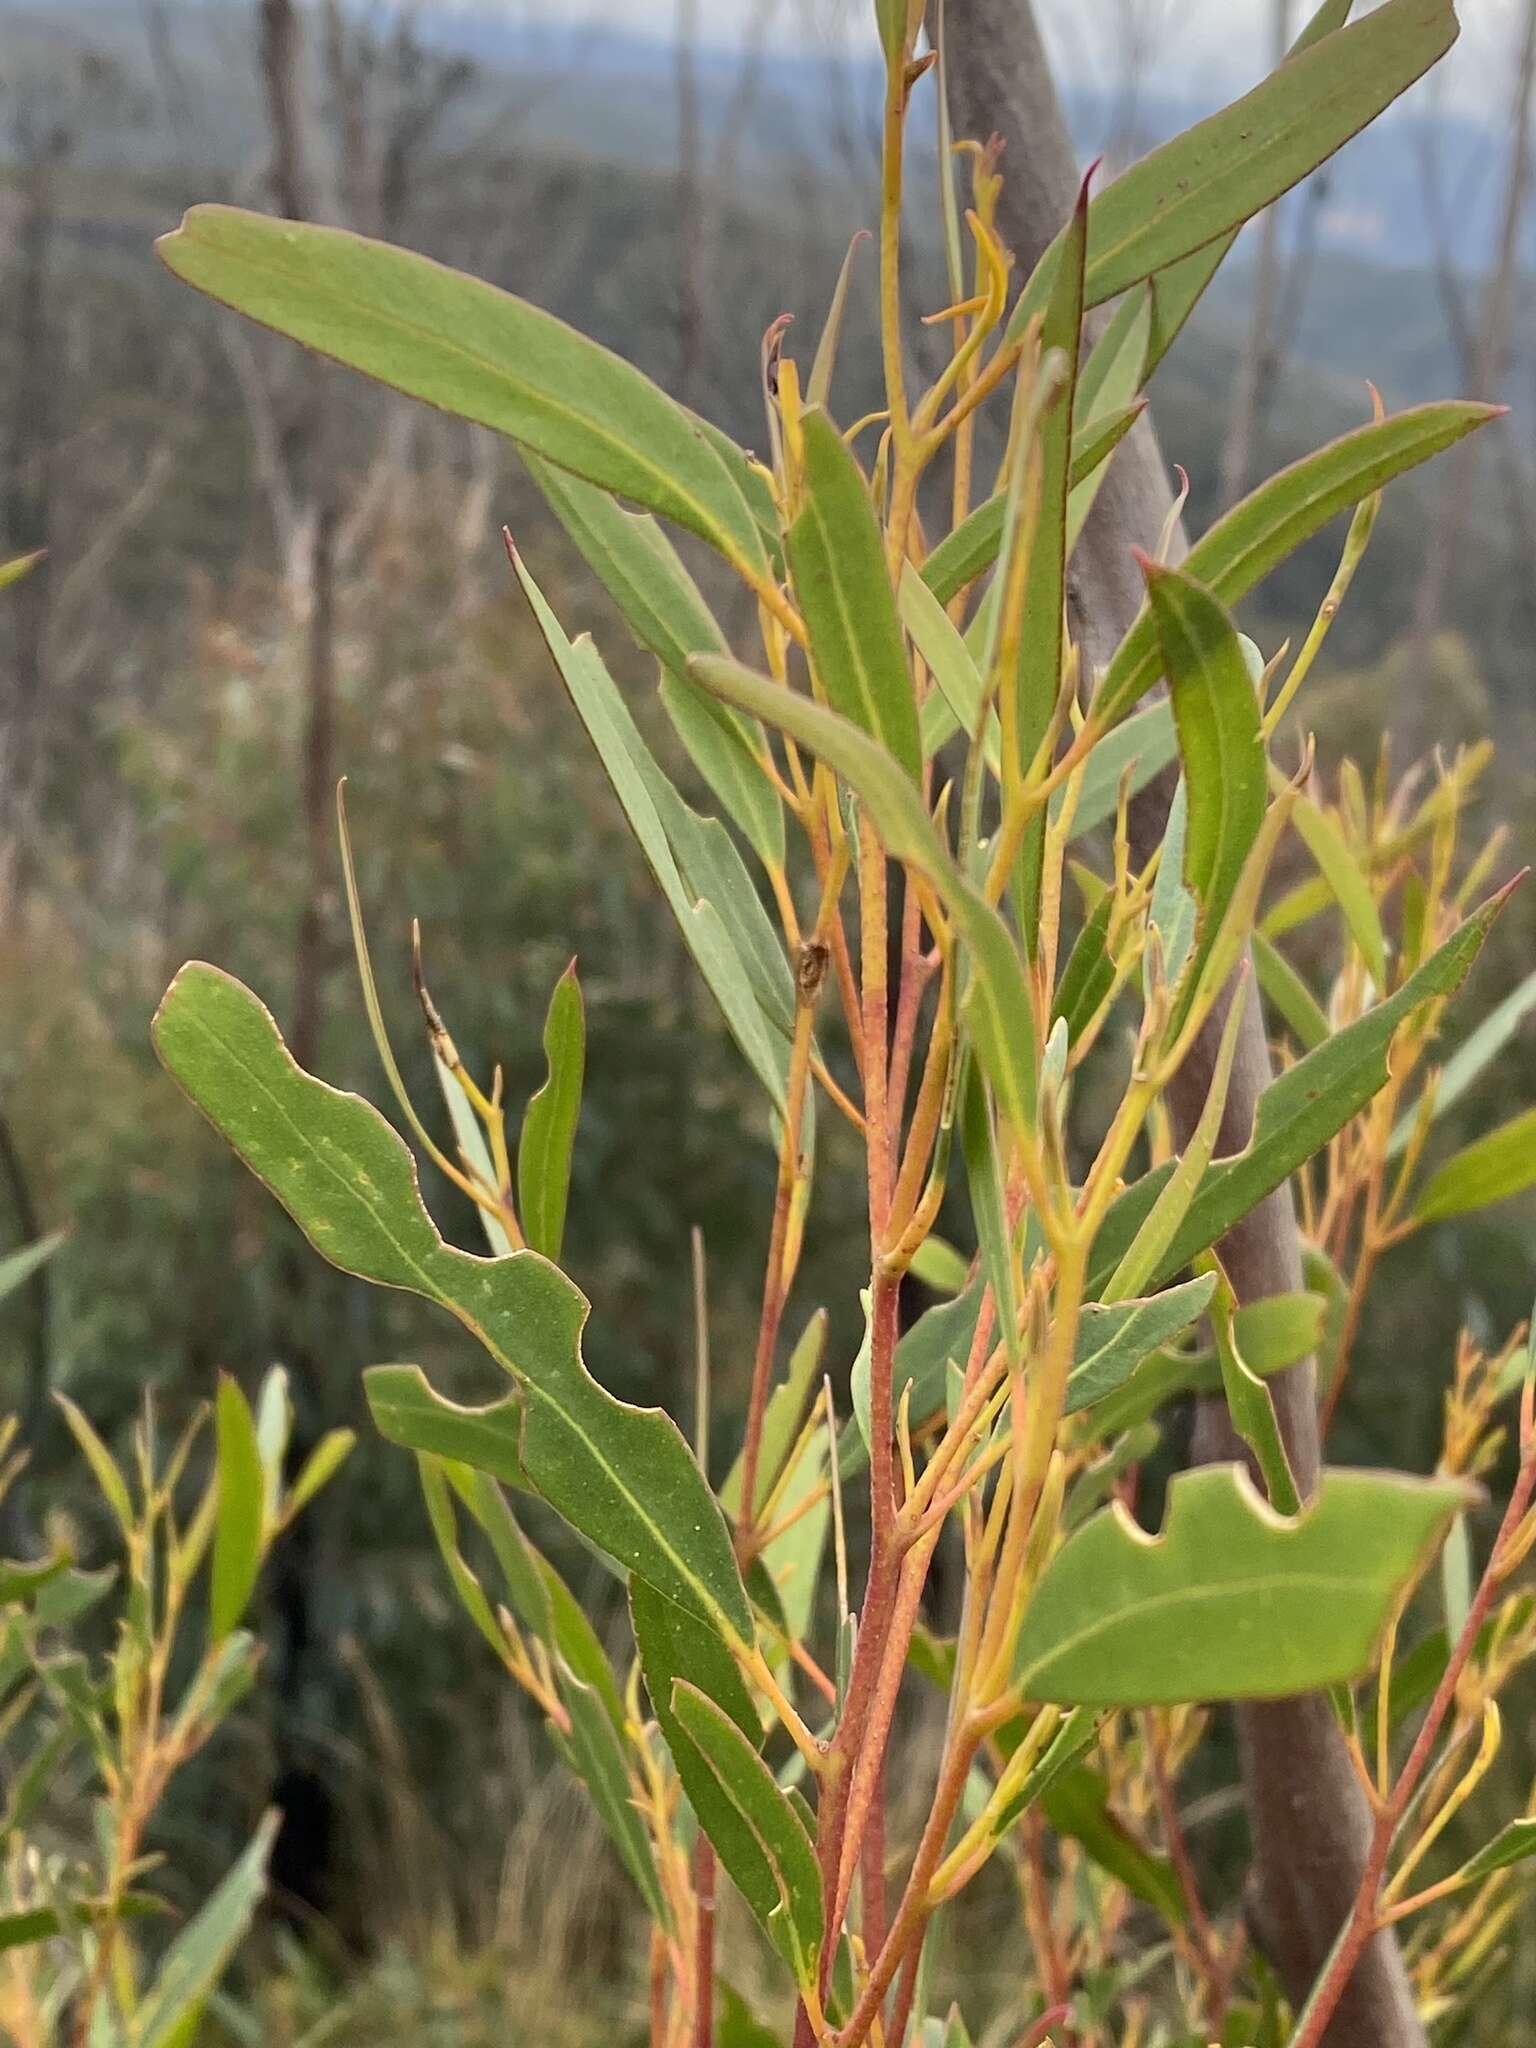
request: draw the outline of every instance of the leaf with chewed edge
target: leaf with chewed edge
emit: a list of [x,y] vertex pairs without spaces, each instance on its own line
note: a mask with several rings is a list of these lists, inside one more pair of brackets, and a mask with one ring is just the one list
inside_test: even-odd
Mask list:
[[346,1272],[434,1300],[466,1326],[519,1386],[523,1405],[522,1462],[538,1491],[598,1547],[737,1640],[751,1640],[750,1610],[721,1513],[684,1440],[669,1416],[620,1403],[592,1378],[581,1357],[580,1336],[589,1304],[567,1277],[534,1252],[484,1259],[446,1245],[422,1205],[413,1158],[393,1128],[363,1099],[334,1090],[297,1066],[265,1006],[235,979],[204,963],[189,963],[172,982],[153,1023],[155,1048],[173,1077],[289,1212],[319,1252]]

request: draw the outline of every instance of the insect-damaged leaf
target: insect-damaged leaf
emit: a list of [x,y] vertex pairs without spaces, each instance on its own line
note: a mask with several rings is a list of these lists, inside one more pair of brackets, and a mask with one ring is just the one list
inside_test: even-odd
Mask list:
[[763,563],[762,488],[743,457],[627,362],[540,309],[485,282],[417,254],[340,229],[295,223],[220,205],[191,208],[178,230],[157,242],[157,253],[174,273],[204,293],[305,346],[456,416],[493,428],[564,467],[697,533],[732,560]]
[[1258,1496],[1241,1466],[1187,1472],[1172,1480],[1164,1531],[1150,1538],[1117,1506],[1099,1513],[1071,1537],[1047,1566],[1025,1616],[1015,1650],[1014,1677],[1025,1699],[1124,1707],[1223,1699],[1283,1697],[1353,1680],[1368,1666],[1381,1630],[1468,1495],[1460,1482],[1419,1480],[1390,1474],[1329,1470],[1300,1518],[1285,1521]]
[[[598,1547],[682,1605],[738,1639],[750,1636],[750,1612],[720,1512],[684,1440],[668,1416],[620,1403],[593,1380],[581,1359],[580,1334],[589,1306],[572,1282],[536,1253],[484,1260],[445,1245],[422,1204],[412,1156],[387,1122],[363,1099],[335,1091],[297,1067],[266,1008],[236,980],[203,963],[191,963],[175,978],[154,1020],[155,1045],[169,1072],[276,1196],[322,1255],[348,1273],[432,1299],[468,1328],[518,1384],[523,1406],[522,1460],[536,1489]],[[447,1452],[475,1464],[463,1447]]]

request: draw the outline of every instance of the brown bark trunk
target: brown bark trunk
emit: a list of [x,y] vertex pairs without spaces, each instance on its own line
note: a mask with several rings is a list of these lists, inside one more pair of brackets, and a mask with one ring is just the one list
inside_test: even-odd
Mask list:
[[[1367,1808],[1327,1701],[1311,1698],[1239,1710],[1242,1765],[1253,1843],[1250,1921],[1294,2002],[1304,2000],[1354,1896],[1369,1831]],[[1079,173],[1029,0],[949,0],[950,89],[956,134],[1003,137],[1005,185],[998,223],[1025,272],[1071,212]],[[1106,660],[1140,609],[1144,588],[1130,548],[1154,546],[1172,500],[1151,422],[1144,419],[1116,456],[1074,557],[1068,584],[1073,630],[1088,673]],[[1327,2037],[1331,2048],[1421,2048],[1424,2038],[1397,1943],[1387,1933],[1367,1950]],[[1300,1249],[1291,1191],[1278,1190],[1223,1241],[1220,1250],[1239,1299],[1252,1300],[1300,1285]],[[1229,1091],[1219,1149],[1240,1150],[1272,1071],[1259,1000],[1249,997]],[[1315,1484],[1320,1462],[1313,1362],[1308,1360],[1270,1382],[1298,1483],[1307,1491]],[[1211,1021],[1170,1090],[1170,1107],[1182,1141],[1204,1106],[1220,1015]],[[1174,783],[1166,775],[1133,806],[1132,836],[1143,860],[1161,838]],[[1221,1402],[1205,1402],[1197,1424],[1197,1454],[1201,1459],[1238,1458],[1243,1451]]]

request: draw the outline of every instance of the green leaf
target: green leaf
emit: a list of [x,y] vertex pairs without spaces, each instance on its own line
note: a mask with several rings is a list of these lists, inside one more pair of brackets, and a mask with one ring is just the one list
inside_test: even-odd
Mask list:
[[741,1639],[750,1637],[750,1613],[722,1518],[702,1475],[670,1417],[619,1402],[593,1381],[582,1360],[579,1339],[589,1306],[575,1286],[536,1253],[482,1260],[444,1244],[421,1203],[413,1159],[394,1131],[370,1105],[307,1076],[293,1061],[270,1015],[249,991],[216,969],[194,962],[180,971],[153,1024],[156,1047],[172,1075],[288,1210],[316,1248],[343,1271],[432,1299],[464,1324],[517,1383],[523,1398],[522,1462],[540,1493],[592,1542],[674,1599]]
[[424,1454],[418,1455],[417,1464],[430,1522],[446,1572],[463,1608],[501,1665],[507,1665],[509,1644],[492,1610],[481,1583],[459,1548],[453,1500],[442,1460]]
[[6,560],[0,564],[0,590],[6,589],[29,573],[44,557],[47,551],[42,548]]
[[1273,942],[1256,929],[1250,936],[1250,945],[1260,988],[1304,1051],[1312,1051],[1324,1042],[1329,1032],[1327,1018],[1306,984]]
[[[993,1838],[1000,1840],[1019,1817],[1046,1795],[1095,1743],[1099,1728],[1099,1718],[1089,1709],[1076,1709],[1064,1718],[1043,1754],[1011,1797],[997,1810],[992,1823]],[[1060,1811],[1068,1818],[1082,1809],[1070,1796],[1061,1802]]]
[[74,1932],[80,1920],[102,1926],[110,1916],[122,1920],[142,1919],[165,1911],[162,1903],[152,1895],[129,1891],[119,1899],[115,1916],[100,1902],[72,1900],[66,1907],[39,1907],[0,1914],[0,1952],[37,1943]]
[[1377,907],[1365,874],[1333,819],[1304,795],[1293,805],[1292,820],[1340,907],[1349,930],[1364,959],[1376,990],[1384,990],[1387,983],[1385,942]]
[[368,1368],[363,1379],[372,1418],[382,1437],[400,1447],[462,1462],[524,1492],[536,1491],[521,1459],[521,1401],[515,1392],[490,1405],[471,1409],[451,1402],[434,1392],[418,1365],[392,1364]]
[[[956,730],[974,735],[984,710],[984,683],[966,641],[919,573],[909,562],[904,568],[899,594],[900,617],[938,688],[929,692],[921,712],[921,740],[924,756],[931,758]],[[989,714],[982,737],[994,774],[1001,772],[996,714]]]
[[67,1234],[61,1229],[0,1257],[0,1301],[20,1289],[45,1262],[60,1248]]
[[853,235],[840,268],[826,320],[818,342],[805,390],[806,405],[813,408],[827,406],[839,350],[854,261],[861,243],[868,238],[868,230],[860,229]]
[[[921,569],[921,578],[937,601],[943,606],[996,561],[1005,527],[1007,492],[1002,490],[975,508],[932,549]],[[1080,424],[1074,436],[1069,482],[1073,496],[1096,478],[1101,465],[1134,424],[1140,409],[1127,403]]]
[[1105,1305],[1090,1305],[1083,1310],[1075,1350],[1074,1366],[1068,1382],[1066,1413],[1082,1411],[1123,1385],[1145,1358],[1183,1333],[1206,1311],[1217,1280],[1209,1273],[1152,1296]]
[[921,773],[921,752],[914,695],[883,546],[863,473],[828,415],[813,408],[803,415],[804,502],[785,539],[795,591],[807,628],[815,670],[832,707],[882,744],[915,782]]
[[1024,1698],[1107,1707],[1288,1696],[1354,1680],[1369,1666],[1379,1635],[1401,1595],[1419,1574],[1467,1493],[1459,1483],[1333,1469],[1325,1473],[1316,1497],[1296,1520],[1285,1521],[1260,1499],[1240,1466],[1188,1471],[1172,1480],[1164,1532],[1149,1538],[1118,1506],[1100,1513],[1073,1535],[1047,1566],[1026,1613],[1015,1651],[1015,1679]]
[[212,1552],[209,1629],[211,1642],[219,1643],[242,1619],[256,1583],[264,1545],[266,1486],[253,1414],[241,1388],[229,1375],[221,1375],[215,1405],[218,1501]]
[[1285,1368],[1314,1352],[1321,1341],[1328,1304],[1320,1294],[1312,1292],[1288,1292],[1251,1301],[1237,1308],[1233,1322],[1234,1341],[1249,1369],[1263,1377]]
[[[1258,1098],[1252,1139],[1242,1152],[1212,1162],[1175,1238],[1150,1279],[1161,1282],[1215,1242],[1343,1127],[1388,1080],[1387,1052],[1398,1026],[1423,1003],[1452,995],[1465,978],[1510,890],[1506,887],[1466,920],[1400,989],[1281,1074]],[[1095,1243],[1090,1287],[1095,1291],[1108,1278],[1175,1169],[1167,1161],[1127,1189],[1112,1206]]]
[[764,1926],[803,1988],[815,1982],[822,1936],[823,1902],[820,1874],[812,1841],[793,1804],[778,1787],[771,1771],[731,1717],[697,1688],[681,1679],[674,1683],[672,1704],[675,1717],[691,1739],[733,1812],[735,1826],[714,1844],[732,1878],[741,1835],[749,1837],[772,1875],[778,1899]]
[[286,1504],[287,1515],[291,1517],[312,1501],[336,1473],[355,1447],[356,1435],[351,1428],[338,1428],[327,1432],[306,1460],[294,1482]]
[[[1166,700],[1160,700],[1124,720],[1093,748],[1086,761],[1072,820],[1072,836],[1079,837],[1116,816],[1122,779],[1127,781],[1128,794],[1134,798],[1177,754],[1178,745],[1172,707]],[[1051,800],[1052,817],[1058,816],[1065,797],[1064,791],[1058,791]]]
[[763,494],[739,452],[722,453],[722,440],[625,361],[526,301],[418,255],[341,229],[298,224],[218,204],[189,210],[177,231],[158,240],[157,252],[174,274],[216,300],[336,361],[458,417],[495,429],[559,466],[678,522],[736,561],[759,565],[766,559],[757,506]]
[[[892,1365],[892,1413],[898,1412],[906,1389],[911,1387],[910,1416],[914,1428],[937,1412],[944,1404],[946,1370],[952,1362],[964,1366],[973,1339],[984,1289],[979,1279],[960,1295],[927,1310],[897,1342]],[[869,1350],[862,1347],[851,1376],[851,1400],[858,1431],[845,1431],[840,1448],[839,1468],[844,1480],[854,1475],[866,1463],[871,1410]]]
[[[1061,688],[1068,546],[1068,507],[1075,394],[1084,310],[1084,273],[1088,228],[1088,182],[1085,178],[1062,244],[1062,252],[1040,331],[1041,352],[1058,352],[1063,366],[1061,384],[1044,412],[1037,431],[1039,478],[1037,506],[1026,571],[1023,623],[1015,675],[1002,683],[1013,692],[1014,766],[1019,779],[1027,776],[1046,735]],[[1037,809],[1025,831],[1014,873],[1013,900],[1028,952],[1036,953],[1046,816]]]
[[657,656],[663,667],[662,700],[684,746],[721,805],[766,863],[780,865],[785,850],[782,803],[762,763],[763,736],[686,680],[686,662],[690,653],[727,650],[725,639],[682,561],[652,517],[622,509],[608,493],[523,451],[528,468],[569,536],[615,602],[639,643]]
[[1419,1222],[1439,1221],[1490,1206],[1536,1185],[1536,1108],[1515,1118],[1453,1156],[1433,1174],[1414,1205],[1414,1215]]
[[191,1921],[174,1939],[135,2016],[134,2048],[169,2048],[192,2037],[182,2031],[206,2003],[248,1930],[266,1887],[267,1863],[281,1817],[273,1811],[265,1816],[250,1844]]
[[[1153,151],[1110,184],[1089,209],[1086,301],[1091,308],[1229,234],[1297,184],[1372,121],[1447,52],[1457,37],[1457,24],[1450,0],[1389,0],[1370,15],[1296,52],[1248,94]],[[1063,233],[1043,260],[1017,306],[1009,331],[1015,337],[1044,301],[1066,240]]]
[[1267,766],[1258,701],[1235,628],[1211,593],[1180,571],[1145,563],[1148,593],[1169,685],[1188,795],[1182,879],[1200,904],[1195,959],[1205,957],[1231,902],[1263,822],[1266,805]]
[[582,999],[573,961],[558,981],[552,995],[543,1032],[548,1079],[529,1101],[520,1134],[517,1163],[519,1215],[528,1247],[558,1263],[563,1238],[572,1156],[581,1101],[585,1056],[585,1026]]
[[[958,1086],[960,1135],[968,1189],[980,1254],[981,1277],[991,1287],[998,1325],[1009,1351],[1010,1365],[1018,1366],[1020,1345],[1014,1250],[1009,1226],[1003,1161],[997,1139],[991,1102],[976,1063],[967,1059]],[[979,1310],[980,1294],[974,1286],[971,1291]],[[914,1341],[922,1322],[909,1334]],[[968,1352],[971,1339],[968,1332],[964,1341]],[[978,1319],[973,1311],[971,1325]]]
[[959,874],[943,846],[915,788],[891,756],[864,732],[831,710],[731,661],[706,657],[691,662],[691,671],[708,689],[786,731],[828,762],[866,805],[889,855],[920,870],[935,885],[971,950],[972,976],[966,998],[974,1045],[1005,1113],[1021,1133],[1031,1133],[1035,1125],[1037,1062],[1032,1001],[1015,945],[1001,917]]
[[76,1441],[90,1466],[98,1488],[126,1536],[134,1527],[134,1512],[126,1481],[110,1452],[79,1407],[64,1393],[56,1393],[55,1398]]
[[[828,1322],[826,1309],[817,1309],[793,1349],[782,1381],[773,1389],[764,1411],[759,1448],[758,1498],[753,1511],[759,1513],[797,1438],[813,1387],[817,1380],[826,1341]],[[739,1455],[719,1493],[721,1506],[734,1518],[740,1510],[743,1461]]]
[[[1181,567],[1187,576],[1204,584],[1219,603],[1231,607],[1313,534],[1398,475],[1430,459],[1500,414],[1495,406],[1455,401],[1420,406],[1357,429],[1276,473],[1219,520],[1193,546]],[[1091,708],[1097,721],[1110,727],[1154,685],[1161,672],[1156,630],[1149,607],[1138,616],[1103,675]]]
[[651,1916],[664,1930],[673,1927],[673,1914],[659,1880],[646,1827],[636,1807],[634,1787],[621,1744],[601,1701],[590,1687],[564,1673],[560,1690],[572,1724],[568,1734],[551,1724],[553,1742],[570,1772],[586,1787],[594,1807]]
[[776,1104],[784,1103],[787,1047],[775,1044],[752,976],[716,906],[686,887],[656,800],[665,789],[681,812],[686,810],[655,765],[611,677],[589,639],[569,641],[524,565],[517,559],[516,569],[553,659],[624,808],[628,820],[688,946],[743,1053]]
[[1510,1822],[1472,1858],[1455,1872],[1453,1881],[1459,1885],[1475,1883],[1497,1871],[1536,1856],[1536,1817],[1525,1817]]
[[[498,1483],[490,1475],[453,1460],[436,1459],[450,1485],[487,1538],[502,1575],[512,1611],[522,1626],[549,1643],[556,1642],[555,1609],[547,1579],[554,1578],[563,1587],[552,1567],[535,1552],[522,1531]],[[591,1682],[590,1658],[595,1656],[599,1690],[611,1704],[615,1727],[622,1727],[622,1710],[607,1660],[594,1636],[588,1646],[584,1636],[575,1658],[566,1657],[583,1682]]]
[[1224,1283],[1212,1304],[1211,1317],[1224,1392],[1231,1421],[1238,1436],[1247,1444],[1262,1476],[1268,1501],[1278,1514],[1289,1517],[1299,1514],[1302,1504],[1286,1452],[1271,1394],[1263,1379],[1251,1370],[1241,1351],[1234,1327],[1234,1306],[1229,1289]]
[[926,1238],[913,1256],[909,1269],[913,1279],[941,1294],[953,1296],[963,1291],[970,1279],[970,1261],[945,1239],[932,1235]]
[[1174,1926],[1181,1925],[1185,1915],[1184,1899],[1171,1861],[1148,1850],[1110,1810],[1109,1786],[1102,1774],[1082,1765],[1063,1774],[1044,1794],[1041,1803],[1049,1824],[1058,1834],[1077,1841],[1094,1863],[1120,1882],[1134,1896],[1155,1909]]
[[[1536,1007],[1536,972],[1532,973],[1483,1019],[1446,1063],[1435,1090],[1433,1116],[1437,1118],[1456,1102],[1509,1043],[1528,1014]],[[1387,1153],[1389,1159],[1399,1155],[1406,1147],[1417,1122],[1417,1110],[1408,1111],[1393,1130]]]
[[1115,962],[1108,948],[1108,930],[1115,899],[1107,891],[1086,921],[1075,942],[1060,979],[1053,1005],[1053,1020],[1065,1021],[1071,1043],[1076,1043],[1100,1009],[1114,985]]
[[70,1568],[71,1558],[68,1550],[58,1550],[48,1557],[27,1561],[0,1560],[0,1609],[33,1603],[49,1587],[65,1577]]

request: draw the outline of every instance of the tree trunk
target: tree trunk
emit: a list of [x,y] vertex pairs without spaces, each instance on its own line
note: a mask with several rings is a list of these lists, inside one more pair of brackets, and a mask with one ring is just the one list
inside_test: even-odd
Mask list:
[[[1251,1925],[1295,2004],[1304,2000],[1355,1895],[1370,1823],[1365,1801],[1326,1699],[1310,1698],[1238,1710],[1242,1765],[1252,1836]],[[1079,177],[1076,161],[1029,0],[949,0],[949,81],[956,134],[1005,140],[1000,228],[1026,273],[1070,214]],[[1130,548],[1154,546],[1172,501],[1151,422],[1143,418],[1115,458],[1075,554],[1068,582],[1072,629],[1089,675],[1104,663],[1141,608],[1144,591]],[[1396,1941],[1385,1933],[1366,1952],[1326,2038],[1331,2048],[1422,2048],[1424,2038]],[[1220,1252],[1239,1300],[1252,1300],[1300,1286],[1300,1246],[1289,1186],[1279,1189],[1221,1243]],[[1219,1142],[1222,1152],[1239,1150],[1250,1132],[1255,1105],[1272,1072],[1259,1001],[1249,994]],[[1304,1492],[1315,1486],[1320,1460],[1313,1361],[1306,1360],[1270,1382],[1293,1467]],[[1225,1002],[1205,1029],[1170,1090],[1170,1109],[1182,1143],[1204,1102]],[[1161,840],[1175,779],[1170,773],[1151,786],[1133,807],[1130,829],[1143,861]],[[1205,1401],[1196,1428],[1197,1456],[1207,1460],[1244,1454],[1221,1402]]]

